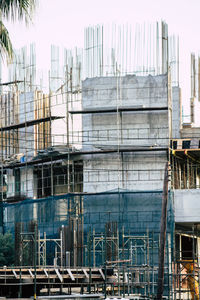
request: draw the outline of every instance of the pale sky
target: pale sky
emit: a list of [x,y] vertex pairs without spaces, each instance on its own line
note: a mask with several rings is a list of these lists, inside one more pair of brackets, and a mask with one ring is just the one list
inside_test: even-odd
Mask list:
[[37,60],[40,65],[45,65],[47,61],[50,63],[50,44],[61,45],[70,48],[76,46],[83,47],[83,37],[84,27],[101,23],[130,23],[128,24],[142,23],[145,21],[158,21],[162,19],[168,23],[169,29],[169,33],[174,33],[180,36],[180,84],[183,88],[183,98],[185,102],[189,95],[189,90],[188,85],[190,78],[190,52],[194,52],[198,53],[200,49],[200,36],[199,32],[200,26],[200,0],[125,0],[121,1],[117,0],[46,0],[38,0],[38,3],[32,25],[27,28],[24,24],[16,24],[6,23],[15,48],[19,48],[32,42],[35,42],[37,47]]

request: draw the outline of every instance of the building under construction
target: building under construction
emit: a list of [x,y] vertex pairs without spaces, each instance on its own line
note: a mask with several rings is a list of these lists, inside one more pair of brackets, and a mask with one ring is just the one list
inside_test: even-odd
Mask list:
[[[63,69],[59,63],[59,50],[53,45],[51,51],[51,69],[48,80],[50,88],[45,92],[41,78],[38,85],[34,46],[30,47],[30,55],[23,48],[9,68],[9,81],[1,84],[0,110],[1,186],[0,224],[2,233],[11,232],[15,241],[15,267],[0,268],[1,295],[26,295],[36,279],[38,293],[45,288],[51,293],[51,288],[67,289],[80,288],[80,292],[99,292],[112,295],[134,295],[138,297],[153,297],[158,293],[160,260],[159,255],[163,251],[163,294],[170,299],[199,299],[200,227],[199,206],[200,168],[200,128],[195,127],[195,113],[200,97],[200,67],[199,58],[191,57],[191,121],[185,125],[182,120],[181,88],[179,84],[179,73],[178,38],[169,36],[167,26],[164,22],[142,27],[138,25],[133,32],[129,26],[106,28],[102,26],[90,27],[85,30],[85,49],[64,50]],[[164,215],[162,208],[164,200],[169,200]],[[160,226],[166,218],[166,228],[161,232]],[[165,198],[163,189],[168,192]],[[162,233],[166,240],[162,242]]]

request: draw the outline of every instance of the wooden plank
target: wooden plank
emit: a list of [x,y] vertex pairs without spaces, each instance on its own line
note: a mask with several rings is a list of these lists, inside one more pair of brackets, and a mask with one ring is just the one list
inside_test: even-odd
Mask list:
[[72,281],[75,281],[75,279],[70,269],[67,269],[67,271]]
[[179,139],[177,142],[177,149],[180,149],[178,150],[182,149],[182,139]]

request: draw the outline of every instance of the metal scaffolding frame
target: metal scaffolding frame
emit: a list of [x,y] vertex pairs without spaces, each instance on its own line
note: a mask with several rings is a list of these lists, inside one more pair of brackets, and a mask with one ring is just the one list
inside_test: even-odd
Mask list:
[[[172,188],[199,188],[195,179],[199,171],[199,147],[194,149],[175,149],[171,146],[154,145],[146,146],[134,146],[130,144],[137,140],[143,141],[141,129],[137,129],[136,137],[132,137],[129,129],[122,129],[122,115],[129,112],[135,113],[140,112],[165,112],[171,114],[171,105],[160,107],[122,107],[122,92],[121,79],[124,74],[163,74],[168,71],[168,67],[171,62],[172,85],[177,86],[179,81],[178,66],[178,40],[167,37],[167,27],[166,23],[161,23],[161,29],[156,23],[156,36],[152,39],[156,46],[149,55],[147,62],[145,53],[140,53],[141,43],[139,36],[143,30],[137,26],[135,41],[139,46],[134,53],[134,58],[130,61],[131,71],[128,64],[129,51],[133,45],[127,45],[126,49],[107,49],[108,59],[108,65],[103,53],[107,46],[104,38],[107,34],[102,26],[87,29],[85,36],[85,49],[65,50],[64,55],[64,67],[60,73],[59,58],[59,49],[53,46],[51,50],[51,70],[48,77],[49,87],[47,95],[38,91],[39,84],[36,83],[35,47],[31,45],[29,63],[21,58],[27,56],[25,47],[19,54],[17,60],[10,69],[10,82],[0,83],[2,90],[7,91],[8,99],[16,99],[16,106],[14,100],[5,102],[5,112],[11,111],[10,115],[1,116],[0,129],[1,161],[1,198],[3,203],[27,201],[30,189],[33,193],[30,198],[43,200],[48,197],[52,199],[57,195],[73,195],[74,199],[65,202],[62,209],[68,220],[58,234],[58,238],[49,238],[47,232],[43,230],[43,237],[39,230],[38,236],[33,238],[33,232],[27,231],[23,232],[23,223],[18,224],[21,230],[19,243],[19,231],[16,235],[17,252],[22,253],[33,241],[37,243],[37,253],[38,267],[42,268],[46,277],[47,263],[47,243],[58,245],[54,249],[55,266],[57,271],[53,275],[60,280],[59,285],[69,285],[71,290],[74,285],[74,281],[80,274],[84,281],[76,284],[83,289],[87,286],[90,292],[92,287],[106,294],[117,295],[129,295],[133,294],[148,298],[155,295],[158,272],[157,258],[159,246],[158,234],[148,230],[143,234],[132,234],[117,224],[105,223],[105,232],[96,233],[94,228],[90,229],[84,241],[84,217],[83,202],[76,200],[76,195],[85,195],[83,188],[84,179],[83,174],[83,161],[88,159],[105,155],[112,161],[112,155],[118,154],[119,163],[115,169],[102,171],[108,173],[108,178],[114,173],[118,175],[116,185],[119,189],[120,173],[124,173],[123,166],[120,168],[120,157],[128,153],[142,153],[153,155],[162,152],[171,163],[172,171]],[[194,242],[197,236],[193,225],[193,232],[187,232],[185,228],[182,234],[188,234],[193,240],[192,260],[188,261],[181,259],[177,259],[175,253],[176,246],[169,241],[175,239],[173,230],[167,233],[166,255],[167,259],[164,267],[165,275],[164,289],[170,299],[183,299],[186,293],[188,298],[199,299],[199,292],[196,288],[196,283],[200,281],[199,272],[199,259],[195,258]],[[80,104],[82,95],[81,80],[86,78],[86,74],[91,78],[97,76],[112,76],[116,79],[117,101],[116,107],[82,109]],[[116,117],[116,129],[100,129],[96,132],[76,129],[76,116],[81,115],[97,114],[101,115],[113,113]],[[8,176],[19,177],[22,169],[25,169],[24,180],[24,195],[21,194],[21,183],[16,179],[13,185],[17,193],[9,197],[6,196],[6,180]],[[117,41],[120,34],[124,37],[131,35],[129,28],[112,28]],[[55,129],[55,121],[63,121],[61,128],[66,128],[60,135]],[[195,82],[194,58],[192,58],[193,66],[192,84],[193,92],[192,96],[195,96]],[[37,173],[41,186],[34,190],[33,185]],[[88,151],[80,148],[85,143],[96,147]],[[150,26],[150,33],[144,32],[144,36],[154,36],[154,29]],[[154,141],[146,127],[142,128],[147,134],[148,139]],[[20,156],[20,140],[24,147],[24,155]],[[70,284],[63,281],[66,274],[71,279]],[[168,80],[167,95],[169,101],[170,84]],[[20,108],[19,98],[21,94],[24,97]],[[172,136],[168,136],[161,141],[168,142]],[[17,271],[13,269],[13,276],[18,279]],[[28,170],[33,170],[33,176],[29,178]],[[139,171],[147,173],[154,172],[150,169]],[[122,138],[127,141],[127,145],[121,145]],[[114,274],[114,280],[109,274],[110,268]],[[92,174],[93,170],[85,168],[86,172]],[[84,51],[86,66],[82,63]],[[101,282],[94,283],[96,275]],[[31,101],[27,93],[33,93]],[[170,53],[167,53],[169,44],[171,43]],[[157,130],[164,131],[168,129],[162,127]],[[28,273],[33,278],[32,268]],[[96,169],[95,172],[100,173],[103,169]],[[142,65],[134,65],[138,60]],[[23,267],[20,253],[20,266]],[[109,140],[112,144],[106,145]],[[184,288],[186,280],[188,285]],[[19,111],[23,106],[23,112]],[[36,98],[34,92],[38,93]],[[160,172],[164,170],[155,170]]]

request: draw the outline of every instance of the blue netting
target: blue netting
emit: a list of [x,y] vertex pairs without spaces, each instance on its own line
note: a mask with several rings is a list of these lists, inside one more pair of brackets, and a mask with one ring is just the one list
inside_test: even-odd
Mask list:
[[[4,217],[4,231],[14,232],[15,224],[17,222],[22,222],[27,223],[31,220],[37,220],[40,231],[52,236],[57,234],[60,226],[68,224],[69,216],[73,216],[77,213],[77,209],[83,202],[83,207],[82,216],[84,220],[84,231],[87,232],[90,228],[94,228],[96,232],[104,232],[105,228],[105,223],[114,221],[118,223],[119,228],[123,227],[132,234],[137,234],[142,232],[146,232],[147,228],[150,231],[159,232],[161,215],[162,197],[162,191],[129,192],[121,191],[111,192],[87,195],[76,195],[68,194],[60,196],[55,196],[42,199],[28,199],[18,203],[3,203]],[[169,192],[168,219],[168,231],[173,230],[173,224],[174,222],[173,215],[172,194]]]

